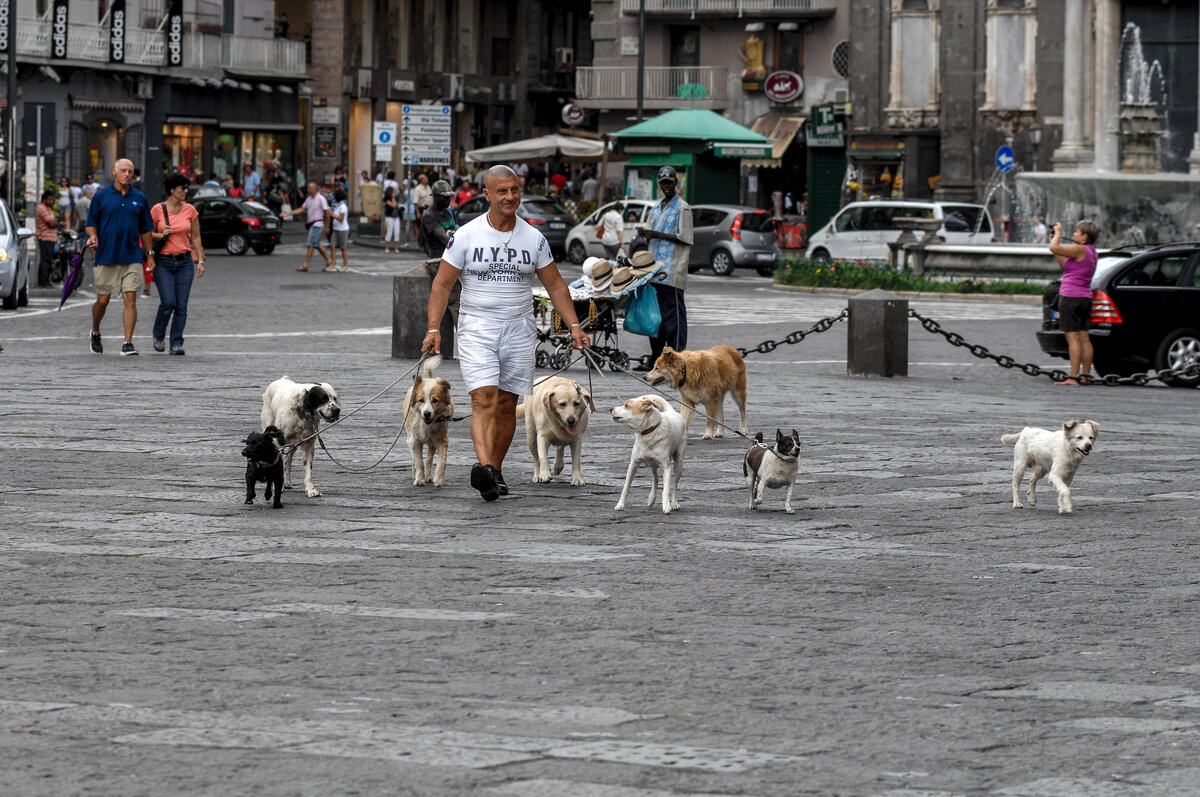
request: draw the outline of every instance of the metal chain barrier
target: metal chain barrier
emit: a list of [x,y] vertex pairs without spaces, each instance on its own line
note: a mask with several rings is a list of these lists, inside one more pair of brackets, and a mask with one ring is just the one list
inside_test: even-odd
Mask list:
[[846,308],[839,315],[824,318],[820,320],[807,330],[798,330],[790,333],[782,339],[777,341],[767,340],[751,348],[736,348],[740,355],[744,357],[754,353],[771,353],[782,344],[797,344],[804,340],[807,336],[831,330],[839,322],[847,319],[850,309]]
[[[917,320],[929,332],[942,335],[952,346],[965,348],[973,355],[981,359],[990,359],[1003,368],[1018,368],[1024,373],[1032,377],[1046,376],[1056,383],[1066,380],[1070,375],[1067,371],[1060,369],[1044,369],[1034,363],[1017,363],[1011,356],[994,354],[981,344],[970,344],[961,335],[943,329],[938,322],[922,315],[910,308],[908,312],[909,317]],[[1194,363],[1184,368],[1176,369],[1164,369],[1153,374],[1147,372],[1139,373],[1124,377],[1113,374],[1091,378],[1090,383],[1110,386],[1119,385],[1143,386],[1156,379],[1168,384],[1174,377],[1192,377],[1200,375],[1200,363]]]

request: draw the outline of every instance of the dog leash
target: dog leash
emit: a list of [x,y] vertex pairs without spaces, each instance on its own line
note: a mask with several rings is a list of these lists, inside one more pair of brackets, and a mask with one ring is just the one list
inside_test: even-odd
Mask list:
[[[655,392],[674,402],[674,397],[653,385],[647,383],[633,372],[621,366],[602,353],[596,352],[594,356],[608,363],[612,369],[624,373]],[[761,446],[762,444],[741,431],[722,422],[702,411],[697,407],[692,407],[693,413],[702,416],[717,425],[751,442]],[[623,400],[618,392],[612,386],[599,368],[596,368],[619,400]]]

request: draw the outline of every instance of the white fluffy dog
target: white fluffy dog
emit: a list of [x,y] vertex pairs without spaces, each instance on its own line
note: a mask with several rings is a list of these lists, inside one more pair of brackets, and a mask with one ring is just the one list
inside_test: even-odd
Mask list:
[[611,410],[611,415],[616,422],[629,426],[634,432],[634,443],[623,489],[615,509],[619,511],[624,509],[633,478],[641,464],[648,464],[653,479],[646,506],[652,506],[658,484],[658,472],[661,466],[663,473],[662,509],[664,514],[680,509],[677,493],[687,441],[686,426],[682,417],[662,398],[651,394],[626,400],[624,404]]
[[[403,417],[412,459],[414,486],[421,486],[431,480],[439,488],[443,483],[449,440],[449,427],[454,414],[454,407],[449,380],[434,377],[434,371],[442,362],[441,356],[432,356],[422,364],[422,373],[414,376],[414,383],[408,390],[403,403]],[[434,464],[435,452],[437,456],[436,470]]]
[[1091,452],[1098,434],[1099,424],[1092,420],[1069,420],[1057,432],[1028,426],[1018,434],[1006,434],[1000,439],[1007,444],[1015,443],[1012,489],[1014,508],[1022,508],[1019,492],[1021,481],[1027,468],[1033,468],[1027,494],[1030,505],[1035,506],[1035,485],[1040,478],[1047,476],[1058,492],[1058,509],[1060,513],[1071,513],[1073,509],[1070,490],[1070,485],[1083,458]]
[[[272,425],[281,430],[288,445],[293,445],[305,438],[314,436],[318,430],[321,418],[331,423],[338,419],[341,411],[336,390],[328,383],[296,383],[286,375],[268,385],[263,395],[263,405],[261,417],[263,430]],[[314,487],[312,479],[312,467],[315,443],[315,437],[301,444],[305,474],[304,483],[307,497],[318,497],[322,494]],[[284,468],[284,488],[292,489],[291,468],[295,447],[287,452]]]

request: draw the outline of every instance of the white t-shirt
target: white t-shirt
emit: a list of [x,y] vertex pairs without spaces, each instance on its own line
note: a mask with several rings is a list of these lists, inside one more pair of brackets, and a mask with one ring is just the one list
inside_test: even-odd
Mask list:
[[604,228],[604,233],[600,240],[603,245],[610,246],[618,244],[620,241],[619,231],[622,231],[623,223],[620,215],[615,209],[611,209],[602,216],[601,223]]
[[[335,231],[349,231],[349,222],[348,207],[347,202],[343,201],[335,204],[331,210],[332,216],[332,229]],[[340,215],[344,216],[340,222],[336,217]]]
[[461,313],[496,320],[514,320],[532,314],[532,279],[535,272],[555,262],[544,236],[520,217],[516,217],[516,225],[511,232],[499,233],[489,224],[488,214],[484,213],[456,230],[446,245],[442,260],[462,271],[458,279],[462,285]]

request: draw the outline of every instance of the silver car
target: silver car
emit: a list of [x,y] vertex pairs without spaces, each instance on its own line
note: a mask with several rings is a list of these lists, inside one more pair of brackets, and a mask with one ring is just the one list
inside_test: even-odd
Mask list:
[[28,241],[34,234],[31,230],[18,226],[16,219],[5,202],[0,199],[0,301],[5,309],[12,309],[29,304],[30,258],[28,248]]
[[[692,205],[693,223],[693,244],[689,260],[689,272],[708,266],[719,276],[731,276],[736,268],[753,268],[762,276],[773,276],[779,257],[778,241],[774,220],[769,212],[752,207],[729,205]],[[632,252],[646,248],[646,242],[639,236],[632,242]]]

